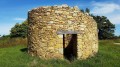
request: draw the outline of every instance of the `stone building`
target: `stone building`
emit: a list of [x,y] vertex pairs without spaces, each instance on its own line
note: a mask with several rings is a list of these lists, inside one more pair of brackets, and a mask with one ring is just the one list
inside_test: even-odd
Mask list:
[[94,21],[92,17],[87,14],[81,12],[79,8],[75,6],[76,7],[70,7],[67,5],[62,5],[58,6],[45,6],[37,8],[34,9],[28,12],[28,26],[29,24],[28,31],[28,53],[32,55],[33,56],[38,56],[41,58],[47,59],[52,58],[64,58],[64,57],[68,59],[73,58],[73,57],[79,59],[85,59],[89,57],[94,56],[98,51],[98,40],[97,29],[97,25],[95,21]]

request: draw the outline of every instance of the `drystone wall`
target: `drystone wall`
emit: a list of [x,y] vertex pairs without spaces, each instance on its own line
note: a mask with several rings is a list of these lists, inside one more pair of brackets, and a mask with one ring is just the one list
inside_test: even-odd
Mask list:
[[[70,7],[67,5],[61,5],[59,6],[47,6],[36,8],[30,11],[29,10],[28,17],[29,26],[28,31],[28,52],[33,56],[40,56],[38,57],[47,59],[52,58],[64,58],[64,48],[69,45],[68,44],[69,41],[66,36],[68,36],[68,34],[76,34],[77,36],[77,42],[76,49],[74,48],[72,49],[75,49],[77,53],[76,54],[78,59],[85,59],[89,57],[93,56],[97,53],[98,49],[98,40],[97,29],[97,25],[95,21],[94,21],[92,17],[87,14],[82,13],[78,7]],[[65,42],[65,46],[63,45],[63,41]],[[63,38],[66,37],[65,39]],[[74,50],[73,51],[74,53]]]

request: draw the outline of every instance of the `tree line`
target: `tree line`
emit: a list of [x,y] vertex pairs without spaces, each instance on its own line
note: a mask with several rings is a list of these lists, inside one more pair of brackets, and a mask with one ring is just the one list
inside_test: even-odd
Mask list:
[[[111,39],[115,37],[114,33],[115,31],[115,25],[111,23],[109,19],[107,17],[103,16],[100,16],[96,15],[98,16],[91,14],[90,15],[90,11],[87,7],[85,10],[81,10],[81,12],[86,13],[87,13],[91,16],[92,16],[95,21],[96,21],[98,28],[98,35],[99,39]],[[23,38],[27,37],[27,31],[28,25],[28,21],[27,20],[21,23],[22,24],[16,23],[15,25],[12,29],[11,27],[10,36],[11,38],[18,37],[23,37]]]

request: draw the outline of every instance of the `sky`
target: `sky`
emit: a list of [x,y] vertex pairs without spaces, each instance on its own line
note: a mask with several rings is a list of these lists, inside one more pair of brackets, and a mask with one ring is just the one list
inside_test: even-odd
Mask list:
[[26,20],[27,19],[27,15],[28,11],[34,8],[42,6],[50,6],[59,5],[66,4],[72,7],[74,6],[78,6],[81,9],[89,8],[91,12],[89,12],[95,15],[105,16],[116,26],[115,35],[120,35],[120,0],[1,0],[0,3],[0,35],[8,35],[10,33],[10,29],[17,23],[20,23]]

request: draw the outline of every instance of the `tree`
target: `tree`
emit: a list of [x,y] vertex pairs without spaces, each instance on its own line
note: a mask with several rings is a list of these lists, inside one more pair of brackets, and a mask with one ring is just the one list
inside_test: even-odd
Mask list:
[[87,7],[85,11],[85,12],[90,13],[90,11]]
[[22,24],[16,23],[14,27],[12,28],[10,32],[10,36],[11,38],[16,37],[26,37],[27,35],[27,28],[28,26],[27,21],[24,21]]
[[[111,23],[107,17],[103,16],[95,16],[92,14],[89,15],[92,16],[95,21],[96,21],[98,28],[98,35],[99,39],[109,39],[114,38],[115,34],[114,36],[115,26],[115,25]],[[83,13],[84,12],[90,13],[90,11],[87,7],[85,11],[83,9]]]
[[84,13],[84,10],[83,9],[79,10]]
[[81,9],[80,11],[84,13],[87,12],[85,13],[90,13],[90,11],[87,7],[85,10]]
[[97,23],[98,29],[98,33],[99,39],[109,39],[114,38],[114,35],[115,25],[111,23],[107,17],[103,16],[93,16],[92,14],[92,16]]

